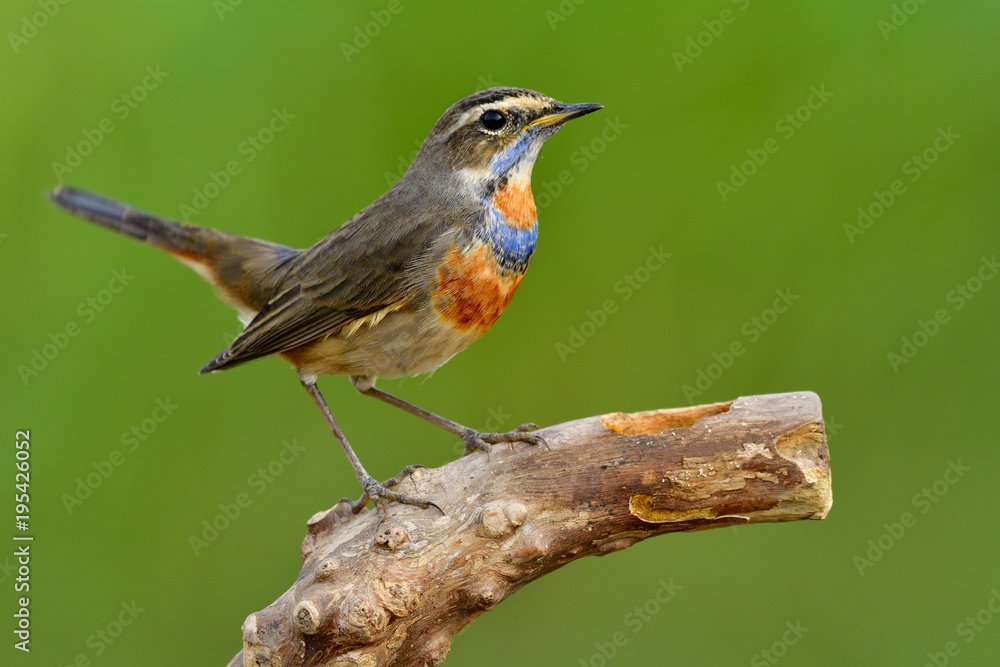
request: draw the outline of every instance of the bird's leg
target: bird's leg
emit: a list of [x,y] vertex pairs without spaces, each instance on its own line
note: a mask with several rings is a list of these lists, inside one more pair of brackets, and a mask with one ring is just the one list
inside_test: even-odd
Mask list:
[[384,484],[381,484],[368,474],[351,447],[315,383],[301,380],[303,385],[319,408],[332,432],[342,448],[364,492],[361,498],[352,505],[352,512],[359,513],[370,497],[381,515],[385,516],[385,500],[416,506],[421,508],[434,507],[443,513],[439,506],[430,501],[407,496],[389,489],[414,470],[418,466],[409,466],[401,473]]
[[513,447],[513,442],[524,442],[535,445],[546,444],[543,438],[531,432],[539,427],[534,423],[523,424],[513,431],[502,433],[483,433],[437,415],[375,387],[373,378],[358,376],[351,376],[351,380],[355,387],[364,394],[376,398],[406,411],[446,430],[462,438],[465,444],[464,456],[480,449],[488,453],[492,444],[508,442]]

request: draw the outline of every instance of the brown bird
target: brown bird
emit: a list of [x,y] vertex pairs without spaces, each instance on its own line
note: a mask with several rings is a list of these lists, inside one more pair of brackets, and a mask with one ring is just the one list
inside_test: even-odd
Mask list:
[[530,185],[531,169],[544,142],[568,120],[602,108],[596,104],[564,104],[535,91],[517,88],[490,88],[454,103],[436,123],[404,176],[382,196],[311,248],[303,250],[164,219],[91,193],[60,186],[50,197],[52,202],[80,216],[169,252],[214,285],[223,299],[238,311],[246,329],[202,369],[202,373],[224,369],[275,354],[292,364],[346,454],[365,493],[353,506],[356,513],[371,499],[384,512],[383,499],[427,508],[436,504],[390,490],[413,466],[382,485],[365,471],[316,386],[318,375],[347,375],[358,390],[418,416],[464,439],[466,454],[502,442],[542,443],[529,423],[507,433],[482,433],[434,414],[375,387],[376,378],[414,375],[433,371],[484,334],[500,317],[521,281],[537,242],[537,216]]

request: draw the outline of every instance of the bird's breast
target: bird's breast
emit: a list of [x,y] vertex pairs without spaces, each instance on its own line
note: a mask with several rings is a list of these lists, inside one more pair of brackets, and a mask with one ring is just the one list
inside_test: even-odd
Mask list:
[[484,240],[476,238],[471,245],[465,248],[454,246],[448,251],[437,272],[437,278],[432,295],[433,307],[437,315],[455,330],[480,335],[490,328],[499,318],[510,302],[523,277],[523,270],[511,270],[506,268],[494,249]]

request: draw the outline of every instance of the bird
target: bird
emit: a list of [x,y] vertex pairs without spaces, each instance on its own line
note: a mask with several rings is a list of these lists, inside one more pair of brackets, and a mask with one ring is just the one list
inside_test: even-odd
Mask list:
[[351,507],[356,515],[370,499],[384,517],[387,502],[441,510],[435,502],[402,494],[393,488],[418,466],[409,466],[391,480],[379,482],[365,470],[316,384],[320,375],[345,375],[360,392],[407,411],[463,439],[466,455],[499,443],[545,444],[531,423],[506,433],[483,433],[430,412],[376,387],[376,379],[431,373],[483,335],[503,314],[524,276],[538,241],[537,211],[531,189],[531,171],[544,142],[570,120],[604,108],[598,104],[565,104],[532,89],[494,86],[458,100],[438,119],[402,177],[384,194],[310,248],[298,249],[200,226],[165,219],[94,193],[61,185],[48,195],[52,203],[85,219],[167,251],[212,284],[222,299],[236,309],[245,329],[201,369],[201,373],[220,371],[275,354],[292,365],[346,456],[364,493]]

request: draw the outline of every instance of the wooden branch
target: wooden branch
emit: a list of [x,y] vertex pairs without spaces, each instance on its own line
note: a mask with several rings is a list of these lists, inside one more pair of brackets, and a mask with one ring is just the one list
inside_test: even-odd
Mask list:
[[524,585],[580,557],[612,553],[655,535],[748,523],[824,519],[832,504],[829,462],[819,397],[811,392],[744,397],[728,403],[628,414],[617,413],[560,424],[540,431],[551,449],[518,444],[513,450],[496,445],[489,458],[482,451],[433,470],[418,470],[400,490],[435,501],[447,513],[392,505],[383,524],[373,509],[352,517],[345,502],[311,517],[302,549],[303,567],[295,584],[269,607],[248,617],[243,626],[244,649],[229,666],[410,667],[441,664],[449,650],[451,639],[461,628]]

